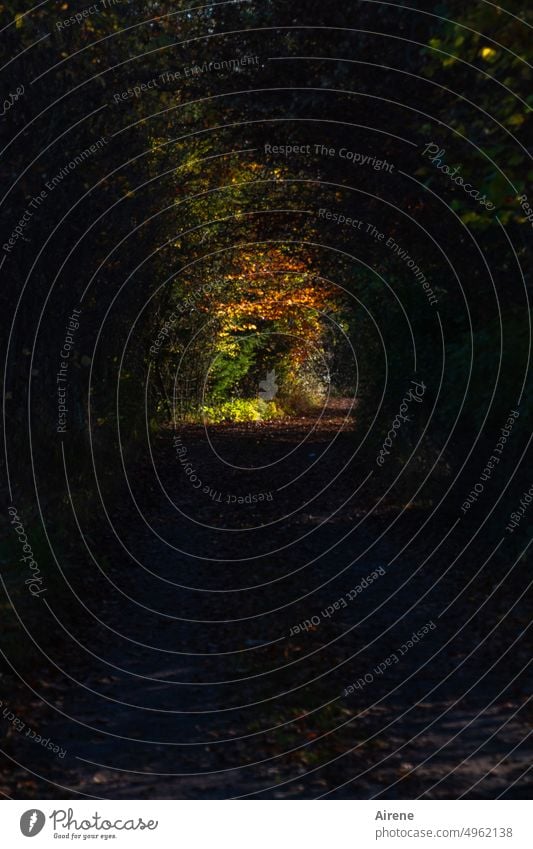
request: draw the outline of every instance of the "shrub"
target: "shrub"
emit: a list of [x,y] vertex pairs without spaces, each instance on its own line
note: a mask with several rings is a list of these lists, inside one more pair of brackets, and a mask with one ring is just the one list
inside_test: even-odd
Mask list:
[[219,404],[205,405],[201,408],[201,414],[204,420],[212,424],[217,424],[225,422],[252,422],[269,421],[283,417],[286,413],[275,401],[267,402],[261,399],[234,399]]

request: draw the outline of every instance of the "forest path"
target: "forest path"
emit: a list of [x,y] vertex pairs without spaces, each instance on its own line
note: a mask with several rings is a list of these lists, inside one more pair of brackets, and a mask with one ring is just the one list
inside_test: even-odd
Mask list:
[[[532,754],[526,717],[517,714],[527,682],[520,676],[509,688],[510,670],[524,666],[525,648],[519,643],[507,651],[520,627],[520,608],[508,618],[509,630],[487,638],[500,601],[460,631],[479,605],[475,585],[453,602],[466,583],[457,569],[443,573],[451,558],[434,557],[424,564],[420,548],[401,548],[426,519],[425,510],[403,510],[390,502],[371,510],[377,499],[367,468],[358,460],[348,402],[338,401],[328,407],[320,421],[308,416],[269,424],[181,429],[179,436],[167,429],[154,443],[154,458],[161,485],[148,469],[130,482],[140,512],[129,498],[112,516],[122,544],[108,531],[109,564],[97,582],[78,629],[79,651],[57,661],[66,671],[46,681],[46,698],[72,720],[67,722],[36,699],[33,727],[66,750],[65,758],[56,758],[20,734],[13,744],[16,758],[56,785],[22,781],[22,770],[2,782],[5,792],[23,797],[182,798],[313,798],[327,793],[330,798],[448,798],[466,794],[474,798],[521,797]],[[408,641],[415,631],[424,633],[410,645]]]

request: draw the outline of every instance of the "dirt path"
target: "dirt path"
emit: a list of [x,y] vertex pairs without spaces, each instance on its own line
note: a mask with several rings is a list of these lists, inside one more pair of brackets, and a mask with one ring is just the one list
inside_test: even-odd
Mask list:
[[523,626],[524,611],[518,606],[494,635],[490,632],[509,605],[497,594],[476,614],[488,594],[485,575],[465,589],[465,573],[450,566],[454,544],[425,563],[425,543],[443,537],[444,527],[431,524],[415,544],[402,549],[427,518],[423,510],[402,511],[391,499],[373,511],[376,488],[354,450],[354,434],[345,402],[330,406],[321,421],[305,418],[268,425],[231,426],[163,433],[153,448],[160,483],[148,470],[131,483],[137,506],[129,499],[110,512],[122,544],[107,530],[105,576],[97,572],[87,605],[66,618],[54,611],[69,633],[54,657],[65,672],[49,671],[35,687],[67,720],[35,698],[33,724],[67,753],[59,759],[19,733],[11,736],[11,754],[35,773],[28,781],[20,768],[3,781],[4,792],[22,798],[77,795],[110,798],[311,798],[327,794],[329,798],[426,798],[527,796],[532,751],[524,700],[531,678],[518,673],[528,659],[524,645],[512,642]]

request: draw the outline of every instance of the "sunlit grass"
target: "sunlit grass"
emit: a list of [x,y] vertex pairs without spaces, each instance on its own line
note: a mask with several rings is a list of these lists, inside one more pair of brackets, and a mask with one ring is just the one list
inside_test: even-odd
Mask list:
[[268,402],[259,399],[234,399],[211,405],[204,405],[201,409],[201,414],[204,421],[213,424],[228,422],[256,422],[271,421],[285,417],[287,412],[277,403],[273,401]]

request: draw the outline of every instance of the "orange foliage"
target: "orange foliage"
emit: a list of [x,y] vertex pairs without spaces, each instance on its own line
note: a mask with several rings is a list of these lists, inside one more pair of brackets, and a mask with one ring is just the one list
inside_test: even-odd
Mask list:
[[304,261],[289,255],[276,248],[262,249],[258,251],[242,253],[238,259],[238,269],[226,275],[224,288],[205,298],[203,307],[205,311],[218,316],[223,322],[228,332],[253,328],[253,321],[274,321],[295,328],[304,333],[314,331],[318,325],[319,313],[333,307],[337,299],[335,288],[315,279]]

